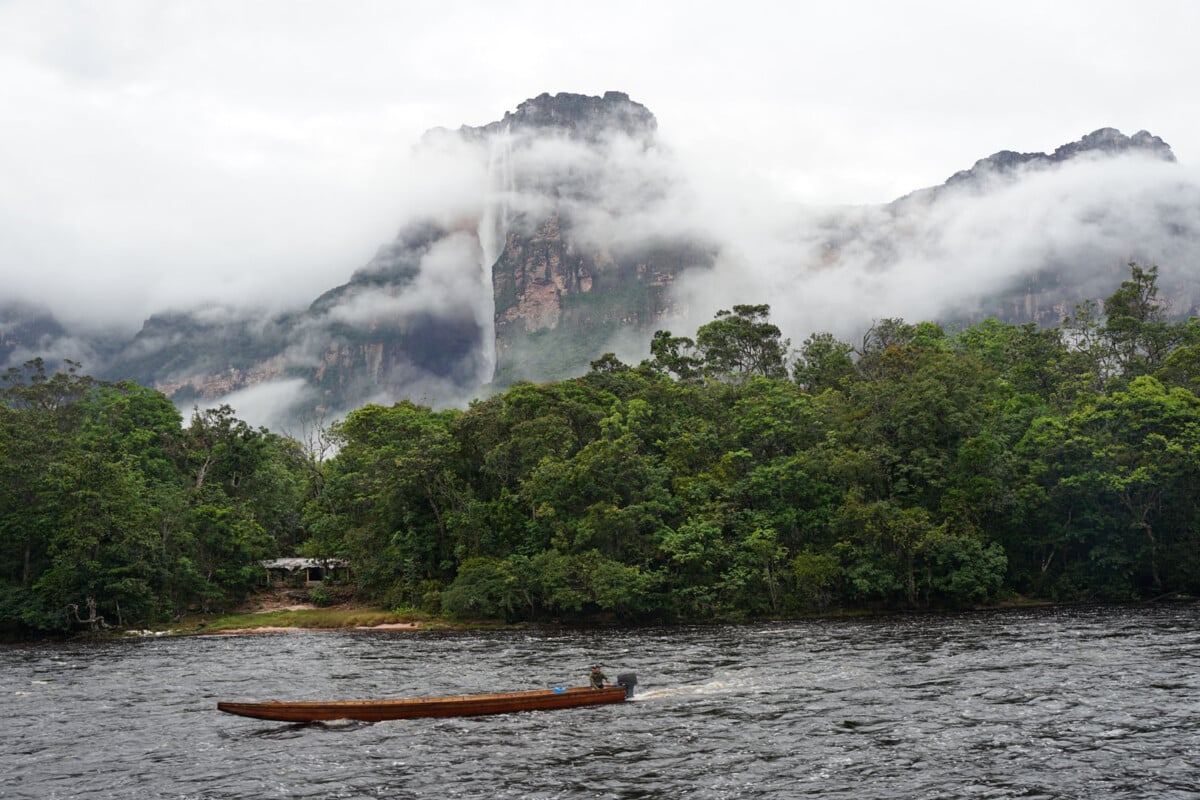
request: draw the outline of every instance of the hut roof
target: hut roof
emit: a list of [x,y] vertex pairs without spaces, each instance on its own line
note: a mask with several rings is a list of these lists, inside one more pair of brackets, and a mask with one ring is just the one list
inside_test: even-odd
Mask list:
[[313,568],[326,568],[347,567],[349,562],[343,559],[319,559],[291,557],[267,560],[260,562],[261,566],[269,570],[276,569],[291,571]]

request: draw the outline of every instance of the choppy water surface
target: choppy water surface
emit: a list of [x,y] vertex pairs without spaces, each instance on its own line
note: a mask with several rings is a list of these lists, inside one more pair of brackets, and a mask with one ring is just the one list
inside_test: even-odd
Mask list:
[[[0,691],[5,700],[0,798],[284,798],[311,797],[476,798],[996,798],[1200,798],[1200,605],[1149,608],[1030,611],[679,629],[475,633],[351,632],[149,639],[0,649]],[[636,702],[595,708],[474,718],[298,726],[249,720],[216,712],[216,700],[349,699],[435,695],[584,683],[588,665],[600,659],[609,673],[636,671],[642,690]]]

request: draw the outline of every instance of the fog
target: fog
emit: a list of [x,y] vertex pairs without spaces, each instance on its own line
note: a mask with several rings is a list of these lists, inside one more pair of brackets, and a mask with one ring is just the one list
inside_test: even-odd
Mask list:
[[[703,323],[717,309],[739,303],[771,302],[774,320],[795,342],[817,330],[852,339],[876,319],[899,316],[910,321],[966,319],[1002,310],[985,303],[999,294],[1017,291],[1041,271],[1054,269],[1063,276],[1062,294],[1073,301],[1102,298],[1115,289],[1131,260],[1161,265],[1163,287],[1186,299],[1194,297],[1188,288],[1200,275],[1200,174],[1196,168],[1135,155],[1082,160],[1049,169],[1025,170],[975,186],[944,190],[932,203],[898,203],[887,206],[801,210],[773,204],[736,215],[713,213],[710,230],[718,230],[726,249],[713,275],[689,275],[680,287],[692,312],[688,326]],[[1189,314],[1195,298],[1173,310]]]
[[[186,313],[211,336],[279,342],[262,383],[210,401],[230,404],[255,423],[285,428],[321,401],[314,388],[284,374],[291,367],[317,368],[328,355],[330,325],[370,330],[384,323],[410,328],[434,317],[479,333],[476,347],[438,374],[415,363],[385,365],[386,385],[402,387],[401,395],[440,407],[462,405],[487,390],[494,362],[493,301],[490,268],[507,234],[528,236],[553,213],[568,221],[574,244],[600,252],[633,251],[663,242],[697,245],[716,254],[714,263],[681,272],[672,288],[677,315],[663,324],[678,335],[690,335],[719,309],[742,303],[770,303],[773,320],[796,345],[812,333],[827,331],[852,342],[875,321],[887,317],[961,322],[1016,309],[1023,291],[1048,270],[1060,275],[1060,284],[1022,309],[1053,325],[1070,309],[1069,302],[1103,298],[1117,286],[1131,260],[1160,265],[1162,286],[1177,299],[1176,314],[1194,311],[1200,254],[1200,172],[1194,167],[1138,155],[1079,158],[1054,167],[1023,168],[882,204],[850,206],[801,205],[773,185],[691,160],[664,130],[656,138],[616,131],[593,139],[572,138],[561,131],[507,131],[487,137],[438,129],[416,141],[407,153],[391,207],[395,214],[389,235],[351,249],[376,254],[331,274],[259,285],[254,274],[239,277],[238,304],[210,302],[221,295],[145,299]],[[143,358],[179,347],[196,333],[160,335],[149,327],[124,350],[124,358]],[[648,355],[648,336],[623,330],[606,347],[633,364]],[[43,357],[99,358],[90,339],[69,336],[53,340]],[[168,377],[201,391],[217,366],[201,358]],[[54,310],[72,333],[83,332],[114,309],[97,316],[59,305]],[[349,406],[398,400],[393,391],[364,388]],[[357,274],[380,279],[356,282],[314,304],[315,297]],[[143,308],[133,302],[122,308],[132,329]],[[22,349],[11,354],[10,364],[35,353]],[[350,408],[324,409],[339,416]]]
[[[571,234],[580,245],[607,251],[665,242],[702,243],[718,253],[713,267],[684,271],[674,287],[679,315],[666,323],[677,334],[690,335],[719,309],[739,303],[770,303],[773,319],[796,345],[813,332],[828,331],[852,342],[881,317],[967,322],[998,313],[1035,313],[1043,323],[1055,324],[1079,301],[1104,298],[1126,276],[1129,260],[1160,265],[1162,286],[1178,300],[1174,313],[1193,312],[1200,251],[1200,173],[1195,168],[1138,154],[1079,158],[1058,166],[1024,168],[885,204],[844,207],[801,206],[764,184],[735,179],[686,161],[672,148],[668,134],[651,143],[621,133],[586,142],[556,136],[509,135],[498,163],[495,142],[461,143],[454,159],[458,195],[432,171],[425,172],[438,192],[435,216],[446,232],[421,251],[418,276],[406,290],[395,294],[353,293],[327,312],[328,318],[364,324],[383,315],[471,308],[482,329],[488,328],[491,293],[480,235],[489,206],[504,232],[527,234],[555,210],[572,221]],[[484,387],[457,385],[414,372],[407,379],[413,395],[438,405],[460,405]],[[632,364],[648,355],[648,337],[625,330],[607,346]],[[1025,299],[1025,290],[1051,269],[1060,278],[1057,286]]]
[[[35,355],[78,358],[91,371],[117,355],[154,359],[181,345],[146,320],[168,312],[198,313],[205,337],[284,337],[269,368],[318,367],[329,359],[328,331],[336,325],[412,324],[433,313],[480,332],[480,351],[461,355],[444,375],[417,364],[390,365],[410,394],[437,404],[465,403],[490,372],[488,265],[504,230],[522,230],[555,209],[570,215],[577,243],[613,252],[655,241],[692,241],[711,247],[717,262],[678,280],[676,334],[686,334],[735,302],[765,302],[794,343],[821,329],[851,339],[876,317],[967,318],[991,311],[993,296],[1050,268],[1071,270],[1073,291],[1102,297],[1122,276],[1129,258],[1161,264],[1163,282],[1186,302],[1195,279],[1200,120],[1187,102],[1200,62],[1193,40],[1200,6],[1184,0],[971,4],[942,0],[905,4],[868,0],[819,5],[757,0],[734,6],[615,0],[601,8],[541,0],[488,4],[450,0],[440,4],[228,2],[6,0],[0,7],[0,309],[20,302],[50,311],[66,330],[8,351],[10,365]],[[1122,159],[1041,172],[927,205],[888,204],[909,191],[934,185],[996,150],[1048,151],[1101,126],[1151,130],[1174,146],[1180,165]],[[558,137],[493,142],[463,139],[456,127],[485,125],[541,92],[600,93],[625,91],[658,116],[657,140],[625,135],[587,144]],[[300,406],[315,399],[282,378],[236,399],[266,420],[294,396]],[[398,266],[413,270],[408,284],[351,289],[310,305],[360,272]],[[645,341],[624,335],[609,344],[627,361],[642,357]],[[395,245],[413,225],[438,228],[438,240]],[[172,373],[178,382],[203,382],[208,363]],[[0,349],[16,328],[0,321]]]

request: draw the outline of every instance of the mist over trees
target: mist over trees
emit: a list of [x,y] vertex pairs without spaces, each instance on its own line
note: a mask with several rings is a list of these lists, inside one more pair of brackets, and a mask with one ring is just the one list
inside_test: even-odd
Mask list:
[[991,603],[1013,595],[1067,602],[1133,600],[1200,591],[1200,324],[1172,320],[1157,293],[1158,269],[1132,264],[1129,277],[1103,304],[1083,303],[1056,329],[988,321],[957,331],[885,318],[853,344],[818,331],[793,350],[760,304],[723,309],[692,338],[658,332],[648,360],[633,366],[606,355],[579,378],[541,385],[522,383],[461,410],[435,410],[409,402],[359,408],[329,430],[338,453],[323,461],[291,439],[242,424],[228,407],[196,412],[187,427],[166,397],[140,386],[100,384],[73,372],[49,376],[36,362],[6,374],[0,412],[0,623],[14,630],[78,630],[89,602],[111,624],[139,624],[196,609],[227,607],[253,588],[260,558],[291,553],[351,560],[353,591],[371,602],[461,617],[537,619],[700,620],[776,617],[841,608],[949,608]]

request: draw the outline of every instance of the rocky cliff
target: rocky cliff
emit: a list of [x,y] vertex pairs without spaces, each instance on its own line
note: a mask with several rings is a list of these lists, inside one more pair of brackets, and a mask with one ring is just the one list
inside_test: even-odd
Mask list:
[[897,209],[917,201],[928,203],[944,197],[948,190],[961,189],[984,191],[997,179],[1015,179],[1029,170],[1048,169],[1076,159],[1107,158],[1126,155],[1136,155],[1175,163],[1176,158],[1170,146],[1162,139],[1143,130],[1130,137],[1113,128],[1101,128],[1074,141],[1060,146],[1050,153],[1040,152],[1026,153],[1004,150],[978,160],[971,168],[954,173],[941,185],[918,190],[893,202],[890,207]]
[[[813,245],[812,261],[831,271],[853,266],[869,275],[943,272],[928,283],[933,296],[947,297],[937,310],[938,321],[966,325],[993,316],[1005,321],[1058,325],[1082,301],[1105,298],[1128,274],[1128,261],[1168,264],[1160,283],[1177,316],[1195,312],[1200,299],[1190,265],[1200,253],[1200,188],[1160,170],[1175,167],[1176,157],[1166,141],[1143,130],[1130,137],[1113,128],[1102,128],[1046,153],[997,152],[950,176],[943,184],[914,191],[886,205],[831,212],[822,222],[823,237]],[[956,299],[949,299],[947,286],[957,286]]]
[[204,402],[273,381],[303,383],[300,404],[339,411],[371,401],[409,396],[435,403],[457,402],[517,380],[543,381],[580,373],[625,333],[631,341],[647,340],[674,308],[669,286],[680,272],[710,266],[715,248],[693,233],[639,230],[632,218],[650,214],[664,195],[669,156],[657,150],[655,116],[621,92],[598,97],[562,93],[531,98],[498,121],[481,126],[429,132],[423,146],[453,149],[458,158],[477,160],[485,177],[476,211],[451,218],[434,214],[411,221],[346,283],[325,293],[302,312],[269,319],[237,317],[218,309],[154,316],[104,371],[154,385],[181,403]]
[[647,342],[654,330],[665,327],[676,306],[670,289],[677,275],[712,264],[714,249],[701,243],[679,240],[657,242],[643,241],[627,246],[596,247],[577,239],[568,216],[558,211],[548,216],[528,235],[510,234],[493,270],[495,306],[496,381],[502,385],[517,380],[546,380],[580,373],[581,367],[603,354],[620,332],[644,335]]
[[494,380],[501,386],[516,380],[548,380],[579,373],[582,367],[611,348],[621,335],[645,340],[676,311],[670,287],[678,274],[711,266],[717,247],[698,233],[660,228],[650,232],[636,222],[653,215],[675,177],[662,169],[666,156],[656,149],[657,122],[649,110],[618,91],[600,97],[547,93],[524,103],[498,123],[460,130],[469,139],[489,139],[493,155],[500,153],[497,171],[504,175],[501,192],[494,198],[500,251],[484,256],[491,264],[495,363]]
[[515,112],[506,112],[501,120],[478,127],[464,126],[458,130],[463,137],[484,139],[507,133],[530,131],[544,134],[556,132],[593,143],[600,143],[617,133],[632,137],[647,146],[653,145],[657,126],[657,118],[643,105],[631,100],[626,93],[610,91],[599,97],[569,93],[543,94],[519,104]]
[[[1175,160],[1168,144],[1144,131],[1129,137],[1106,127],[1047,153],[1000,151],[934,186],[881,205],[813,212],[768,243],[719,240],[688,202],[688,177],[658,138],[658,124],[648,109],[618,91],[603,95],[543,94],[483,126],[432,130],[420,144],[474,177],[466,197],[411,217],[369,262],[304,308],[274,316],[219,307],[155,314],[131,340],[89,339],[41,312],[10,306],[0,314],[0,368],[37,355],[83,359],[85,370],[109,379],[133,379],[164,391],[184,407],[224,401],[271,408],[259,417],[273,424],[316,410],[337,414],[371,401],[389,403],[404,397],[437,405],[456,404],[518,380],[542,381],[581,373],[605,351],[636,362],[656,329],[693,330],[712,310],[687,307],[699,296],[707,303],[768,302],[793,341],[839,323],[844,336],[884,315],[969,322],[990,315],[1056,325],[1079,299],[1105,297],[1122,280],[1129,258],[1180,265],[1200,262],[1200,186],[1157,171]],[[1195,309],[1198,282],[1187,271],[1163,270],[1159,285],[1174,298],[1177,315]],[[738,246],[780,261],[770,271],[744,257]]]

